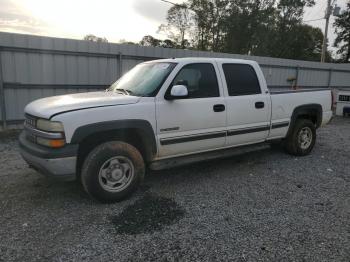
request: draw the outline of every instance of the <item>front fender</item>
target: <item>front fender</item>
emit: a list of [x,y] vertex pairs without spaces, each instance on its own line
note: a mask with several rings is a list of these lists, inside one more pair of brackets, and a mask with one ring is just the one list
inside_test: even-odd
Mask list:
[[142,137],[147,144],[147,146],[151,151],[154,156],[157,152],[157,147],[155,135],[154,131],[151,125],[148,121],[139,119],[130,119],[128,120],[121,120],[107,121],[90,124],[79,127],[74,131],[71,141],[72,144],[78,144],[91,135],[103,132],[112,131],[117,131],[125,129],[135,129],[139,131]]

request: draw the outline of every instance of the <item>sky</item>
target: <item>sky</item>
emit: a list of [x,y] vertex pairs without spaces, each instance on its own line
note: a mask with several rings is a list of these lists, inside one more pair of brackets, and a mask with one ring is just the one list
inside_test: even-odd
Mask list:
[[[304,19],[305,23],[312,26],[321,28],[324,33],[324,31],[326,22],[325,19],[314,21],[307,22],[307,21],[322,18],[324,18],[326,8],[327,4],[327,0],[315,0],[316,4],[316,5],[310,8],[305,8]],[[335,16],[331,16],[330,19],[328,35],[329,43],[329,49],[333,51],[336,49],[332,47],[336,36],[333,26],[332,26],[335,20]],[[341,11],[345,9],[347,0],[333,0],[337,6],[341,7]]]
[[[81,39],[88,34],[93,34],[101,37],[105,37],[111,42],[117,42],[122,39],[132,41],[140,41],[143,36],[149,34],[156,35],[159,25],[165,22],[165,16],[170,5],[159,0],[0,0],[0,31],[12,32]],[[173,2],[181,2],[181,0],[176,0]]]
[[[141,40],[144,35],[152,35],[162,39],[166,37],[157,33],[158,28],[161,23],[165,23],[166,12],[172,6],[159,0],[0,0],[0,31],[60,37],[81,39],[88,34],[93,34],[100,37],[106,37],[109,42],[118,42],[122,40],[137,42]],[[324,17],[324,11],[326,6],[327,0],[316,0],[316,5],[305,10],[304,20],[307,21]],[[324,29],[325,19],[306,23]],[[335,37],[334,30],[331,25],[329,33],[329,39],[332,44]],[[346,0],[336,0],[338,6],[345,7]],[[184,0],[174,0],[172,2],[180,3]],[[334,17],[332,17],[330,25],[334,22]]]

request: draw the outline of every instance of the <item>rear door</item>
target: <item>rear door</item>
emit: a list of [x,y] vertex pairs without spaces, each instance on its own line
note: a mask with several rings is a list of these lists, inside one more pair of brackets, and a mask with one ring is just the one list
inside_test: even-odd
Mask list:
[[270,127],[270,95],[260,87],[264,84],[259,82],[254,65],[248,64],[218,62],[223,81],[225,96],[226,94],[227,118],[227,133],[226,146],[233,146],[260,142],[265,140],[268,135]]
[[[225,146],[226,128],[226,122],[225,99],[223,95],[222,87],[217,78],[218,71],[216,63],[192,63],[184,65],[179,69],[168,88],[158,94],[156,102],[157,130],[159,157],[164,157],[199,152],[219,148]],[[186,85],[189,92],[188,97],[171,100],[166,100],[164,91],[170,92],[170,88],[176,84]]]

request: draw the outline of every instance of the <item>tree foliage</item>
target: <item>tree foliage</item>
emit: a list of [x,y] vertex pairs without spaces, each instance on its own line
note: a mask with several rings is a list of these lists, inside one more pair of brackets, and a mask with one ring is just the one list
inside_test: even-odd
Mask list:
[[150,35],[147,35],[143,37],[139,44],[142,46],[162,47],[165,48],[178,48],[177,44],[176,43],[169,39],[161,40],[154,37]]
[[83,40],[95,42],[102,42],[106,43],[109,41],[104,37],[98,37],[92,34],[87,34],[89,35],[84,36]]
[[350,1],[348,1],[346,11],[338,17],[336,19],[334,23],[335,29],[336,27],[336,32],[337,36],[334,43],[334,46],[339,48],[337,51],[338,54],[341,55],[341,62],[350,63]]
[[147,36],[144,36],[140,42],[140,45],[143,46],[160,46],[160,44],[161,40],[157,39],[150,35],[145,35]]
[[189,33],[189,31],[192,26],[192,20],[190,12],[188,8],[184,5],[173,5],[168,11],[166,19],[167,19],[167,24],[162,24],[159,28],[158,32],[166,32],[169,38],[178,46],[184,48],[188,47],[188,41],[186,37]]
[[222,48],[222,39],[225,32],[225,20],[229,11],[230,6],[228,0],[189,0],[188,5],[194,14],[193,16],[195,28],[194,29],[194,36],[193,41],[194,45],[197,49],[204,50],[220,51]]
[[[188,0],[185,3],[171,7],[169,10],[167,18],[167,25],[161,28],[170,36],[174,33],[177,37],[169,37],[176,43],[177,47],[202,50],[276,57],[284,58],[310,60],[319,60],[321,56],[321,49],[323,34],[321,30],[302,23],[304,8],[315,4],[315,0],[198,0]],[[187,40],[188,46],[182,43]],[[186,14],[185,19],[180,19],[185,17],[182,14]]]
[[224,52],[231,52],[243,54],[261,55],[272,56],[273,47],[273,43],[277,35],[276,31],[277,29],[277,11],[274,6],[274,0],[251,1],[249,0],[241,0],[237,1],[231,1],[231,8],[229,13],[225,20],[225,30],[226,32],[224,40]]

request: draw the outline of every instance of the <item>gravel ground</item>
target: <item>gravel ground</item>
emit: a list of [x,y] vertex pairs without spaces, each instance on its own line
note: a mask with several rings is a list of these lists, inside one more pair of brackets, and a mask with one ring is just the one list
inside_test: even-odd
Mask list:
[[220,260],[243,261],[350,261],[350,119],[335,118],[326,128],[318,130],[318,140],[311,155],[301,158],[292,157],[276,149],[267,149],[243,155],[164,171],[150,172],[142,189],[129,199],[117,204],[103,205],[90,200],[77,183],[59,183],[45,178],[27,167],[19,155],[16,139],[12,137],[0,139],[0,261],[148,261],[152,260],[171,261],[209,261]]

